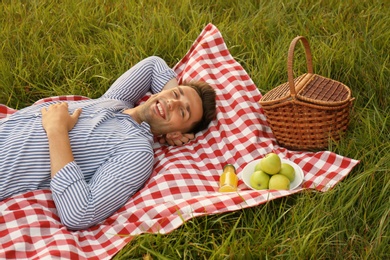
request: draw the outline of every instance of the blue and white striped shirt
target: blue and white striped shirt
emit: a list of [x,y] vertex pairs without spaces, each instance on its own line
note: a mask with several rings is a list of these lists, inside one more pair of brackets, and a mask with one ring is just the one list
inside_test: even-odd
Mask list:
[[125,109],[134,107],[135,103],[149,91],[153,93],[160,92],[166,83],[177,75],[163,60],[157,57],[150,57],[137,64],[117,79],[104,95],[98,99],[69,102],[69,113],[81,107],[83,110],[76,125],[69,133],[74,160],[61,169],[51,180],[50,175],[50,159],[47,135],[42,126],[40,109],[50,103],[31,106],[20,110],[8,118],[0,120],[0,201],[15,194],[38,189],[50,188],[62,223],[70,229],[74,230],[87,228],[96,224],[107,218],[127,202],[130,196],[142,187],[152,171],[154,157],[152,145],[153,141],[153,136],[147,123],[138,124],[129,115],[122,113]]

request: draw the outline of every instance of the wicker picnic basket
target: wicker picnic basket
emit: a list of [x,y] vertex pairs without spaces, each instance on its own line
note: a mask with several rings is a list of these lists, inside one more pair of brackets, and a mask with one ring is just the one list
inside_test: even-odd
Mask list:
[[[349,121],[349,115],[353,100],[350,89],[345,85],[339,82],[313,73],[312,58],[309,43],[306,38],[302,36],[295,37],[289,47],[287,64],[288,76],[288,82],[281,84],[264,95],[259,102],[263,109],[269,124],[278,143],[282,146],[292,150],[319,150],[327,148],[330,140],[338,141],[347,128]],[[305,51],[307,67],[308,72],[294,79],[293,70],[293,63],[294,51],[296,44],[301,41]]]

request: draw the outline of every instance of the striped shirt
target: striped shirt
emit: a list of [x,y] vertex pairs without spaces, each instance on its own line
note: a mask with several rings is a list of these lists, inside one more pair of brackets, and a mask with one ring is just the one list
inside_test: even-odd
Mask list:
[[51,180],[50,175],[50,161],[48,141],[46,133],[42,126],[40,109],[50,103],[31,106],[20,110],[6,119],[0,120],[0,201],[16,194],[33,190],[50,188],[61,222],[70,229],[75,230],[88,228],[104,220],[125,204],[134,193],[141,188],[149,177],[152,171],[154,157],[152,145],[154,140],[148,123],[137,124],[129,115],[122,113],[125,109],[131,108],[148,92],[156,93],[160,92],[166,83],[177,75],[163,60],[157,57],[150,57],[137,64],[118,78],[103,96],[97,99],[69,102],[69,112],[73,113],[76,108],[83,108],[82,112],[76,125],[69,133],[74,160],[61,169]]

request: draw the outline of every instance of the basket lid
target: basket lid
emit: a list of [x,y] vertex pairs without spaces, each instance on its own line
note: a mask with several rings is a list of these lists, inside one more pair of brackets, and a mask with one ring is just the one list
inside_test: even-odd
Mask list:
[[315,74],[314,74],[312,78],[303,86],[301,90],[297,91],[297,98],[301,100],[316,104],[322,105],[335,106],[343,104],[350,101],[351,97],[351,91],[347,86],[340,82]]
[[[278,103],[291,99],[291,96],[289,82],[286,82],[276,87],[268,92],[264,95],[262,97],[260,100],[260,104],[263,105],[269,105]],[[312,74],[306,73],[294,79],[294,83],[297,93],[301,87],[310,79]]]

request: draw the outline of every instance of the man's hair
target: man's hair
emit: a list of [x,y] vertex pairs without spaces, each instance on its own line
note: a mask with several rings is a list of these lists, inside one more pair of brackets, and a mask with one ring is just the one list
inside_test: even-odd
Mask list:
[[190,87],[195,90],[198,94],[202,101],[203,114],[201,120],[195,124],[189,132],[196,133],[207,128],[209,124],[216,116],[216,92],[208,83],[200,81],[192,81],[186,82],[185,80],[181,85]]

